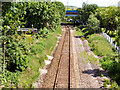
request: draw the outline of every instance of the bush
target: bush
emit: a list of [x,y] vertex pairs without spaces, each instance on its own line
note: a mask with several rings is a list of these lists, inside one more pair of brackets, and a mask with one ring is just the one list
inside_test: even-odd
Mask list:
[[119,60],[120,60],[118,56],[108,56],[106,57],[102,58],[104,59],[100,59],[101,65],[102,63],[102,68],[107,71],[109,75],[111,78],[111,79],[116,80],[119,84],[120,80],[120,75],[119,77],[120,73],[120,69],[119,71],[120,67],[120,65]]
[[13,39],[12,37],[8,38],[11,40],[7,42],[6,49],[7,47],[6,52],[6,54],[7,58],[6,56],[7,64],[7,68],[10,72],[11,71],[15,72],[16,70],[21,71],[25,70],[28,65],[28,53],[29,55],[27,44],[26,46],[25,42],[21,42],[19,39],[15,38]]

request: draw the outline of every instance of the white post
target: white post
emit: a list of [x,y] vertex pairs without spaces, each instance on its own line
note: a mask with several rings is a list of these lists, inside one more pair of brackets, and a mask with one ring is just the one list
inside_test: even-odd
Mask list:
[[120,56],[120,48],[118,51],[118,52]]
[[115,50],[116,48],[116,42],[115,44]]

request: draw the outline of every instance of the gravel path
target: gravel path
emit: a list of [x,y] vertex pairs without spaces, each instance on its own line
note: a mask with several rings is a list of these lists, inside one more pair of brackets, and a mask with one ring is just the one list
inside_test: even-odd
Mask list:
[[[88,57],[88,55],[92,54],[95,58],[99,58],[91,51],[90,52],[90,48],[88,44],[87,40],[82,41],[81,39],[74,36],[74,31],[71,31],[72,35],[72,39],[73,53],[72,51],[73,55],[74,69],[75,77],[73,87],[71,86],[73,88],[101,88],[103,84],[104,79],[108,79],[110,80],[108,76],[102,69],[101,67],[100,69],[100,65],[94,64],[91,63],[87,57]],[[97,75],[99,73],[96,71],[101,71],[104,76],[102,77],[101,77]]]

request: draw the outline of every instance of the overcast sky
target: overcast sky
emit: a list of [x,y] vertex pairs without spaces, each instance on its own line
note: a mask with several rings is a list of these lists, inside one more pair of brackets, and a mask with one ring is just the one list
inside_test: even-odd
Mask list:
[[67,5],[67,1],[69,6],[73,6],[82,7],[82,3],[84,2],[90,4],[97,4],[99,6],[114,6],[112,5],[118,6],[118,1],[120,1],[120,0],[51,0],[54,1],[60,1],[65,5]]

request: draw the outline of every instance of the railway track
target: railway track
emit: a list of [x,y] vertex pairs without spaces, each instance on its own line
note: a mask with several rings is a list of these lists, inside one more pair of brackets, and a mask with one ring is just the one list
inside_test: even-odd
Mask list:
[[72,61],[71,46],[72,48],[71,41],[71,36],[70,31],[71,27],[69,26],[63,26],[63,31],[64,29],[62,37],[56,50],[56,54],[55,52],[54,58],[51,63],[50,66],[50,67],[47,74],[46,75],[43,83],[42,88],[54,88],[52,89],[59,88],[70,88],[71,86],[71,74],[72,76],[71,71],[72,63],[71,59]]
[[[63,26],[63,31],[62,38],[61,38],[56,50],[55,55],[54,53],[54,58],[51,63],[49,67],[48,71],[43,81],[42,87],[40,88],[49,88],[54,90],[55,89],[63,88],[67,89],[82,88],[100,88],[102,87],[104,82],[104,78],[108,78],[109,81],[110,79],[107,75],[107,73],[105,77],[94,77],[94,75],[99,74],[95,71],[98,70],[103,71],[99,65],[98,67],[95,63],[95,67],[91,62],[87,57],[88,57],[88,54],[86,54],[88,51],[89,50],[91,50],[88,47],[84,46],[83,41],[79,38],[74,37],[74,31],[71,31],[72,27],[67,25],[68,26]],[[88,45],[88,43],[85,43],[85,45]],[[84,54],[85,51],[86,53]]]

